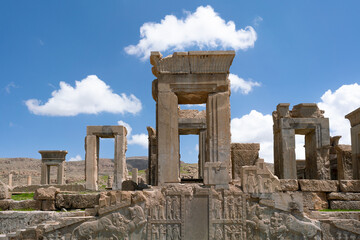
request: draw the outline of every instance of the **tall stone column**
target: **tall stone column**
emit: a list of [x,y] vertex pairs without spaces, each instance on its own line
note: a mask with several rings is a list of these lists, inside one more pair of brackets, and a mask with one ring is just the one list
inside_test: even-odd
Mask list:
[[114,178],[113,189],[116,190],[121,190],[123,181],[126,180],[127,175],[126,156],[126,151],[127,145],[126,141],[126,137],[125,133],[120,135],[116,135],[115,138],[115,144],[114,165]]
[[357,108],[357,109],[353,111],[345,116],[350,122],[351,126],[351,139],[352,157],[353,177],[354,180],[359,180],[360,178],[360,108]]
[[44,163],[42,163],[41,168],[41,184],[47,184],[47,177],[48,179],[47,173],[48,175],[47,169],[47,165]]
[[11,173],[9,173],[8,178],[8,184],[11,188],[13,185],[13,174]]
[[284,179],[297,179],[297,175],[295,149],[295,130],[293,129],[281,128],[279,134],[280,142],[279,142],[276,147],[279,148],[274,150],[278,152],[280,159],[278,159],[279,167],[277,170],[280,171],[276,174],[279,178]]
[[57,181],[57,184],[62,184],[60,185],[64,184],[64,162],[58,165]]
[[32,184],[32,179],[31,175],[28,175],[27,178],[27,184],[28,186]]
[[206,159],[206,131],[201,131],[199,135],[199,151],[198,174],[199,179],[203,179],[204,173],[204,166]]
[[98,163],[97,165],[98,159],[98,142],[99,140],[97,136],[93,135],[87,135],[85,139],[85,148],[86,152],[85,159],[85,171],[86,185],[86,189],[91,190],[98,190],[97,181],[98,183]]
[[169,92],[158,92],[157,111],[157,130],[158,152],[158,184],[171,183],[176,183],[180,182],[179,165],[179,153],[178,118],[178,99],[175,93]]

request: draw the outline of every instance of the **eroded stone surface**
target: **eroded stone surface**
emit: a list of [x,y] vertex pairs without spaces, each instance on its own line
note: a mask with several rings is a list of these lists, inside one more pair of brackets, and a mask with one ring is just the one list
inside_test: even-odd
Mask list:
[[339,187],[339,182],[335,180],[314,180],[302,179],[297,181],[299,181],[301,191],[314,192],[334,192],[338,191]]
[[327,199],[330,200],[334,200],[351,201],[360,201],[360,193],[348,193],[336,192],[332,192],[327,194]]
[[298,180],[294,179],[279,179],[280,183],[280,187],[282,191],[298,191],[299,189],[299,185]]
[[330,203],[330,208],[333,209],[353,210],[360,210],[360,201],[329,201]]
[[360,180],[341,180],[340,183],[340,190],[343,192],[360,192]]
[[92,208],[96,205],[99,205],[99,194],[60,194],[62,193],[56,195],[56,208],[60,209],[64,208],[69,209],[79,209]]
[[35,191],[34,198],[36,200],[55,200],[56,196],[60,191],[60,190],[61,189],[50,186],[52,187],[44,188],[40,188]]
[[11,192],[9,192],[9,187],[4,183],[0,181],[0,200],[2,199],[6,199],[11,198]]
[[231,143],[231,152],[232,174],[232,178],[235,179],[239,179],[241,178],[240,174],[240,170],[242,166],[244,166],[255,165],[256,161],[259,157],[260,144],[256,143]]
[[303,192],[304,207],[305,209],[314,210],[319,210],[326,209],[328,208],[328,204],[325,192]]

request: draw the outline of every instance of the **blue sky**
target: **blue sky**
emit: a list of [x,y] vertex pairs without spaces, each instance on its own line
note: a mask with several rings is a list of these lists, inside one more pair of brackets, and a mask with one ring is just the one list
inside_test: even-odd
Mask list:
[[[261,142],[261,155],[267,162],[272,162],[272,123],[271,114],[279,102],[288,102],[292,105],[304,102],[316,102],[330,119],[332,135],[342,135],[342,143],[350,144],[349,123],[343,119],[344,115],[360,106],[360,43],[360,3],[355,1],[299,1],[110,1],[5,1],[0,1],[0,130],[2,134],[0,142],[0,157],[24,157],[41,158],[37,150],[63,149],[69,152],[67,158],[85,159],[84,140],[87,125],[115,125],[126,122],[131,128],[127,156],[147,156],[146,141],[146,126],[155,126],[155,103],[151,95],[151,83],[154,78],[146,52],[159,49],[165,57],[175,51],[202,50],[237,50],[231,69],[232,93],[231,97],[232,137],[233,142]],[[183,161],[196,162],[196,137],[186,137],[181,146]],[[101,140],[100,157],[113,158],[113,140]],[[145,42],[144,53],[138,51],[142,45],[138,45],[141,40]],[[127,50],[132,44],[138,55]],[[141,26],[148,31],[141,37],[140,32]],[[256,37],[247,38],[252,30]],[[296,143],[302,145],[301,136]]]

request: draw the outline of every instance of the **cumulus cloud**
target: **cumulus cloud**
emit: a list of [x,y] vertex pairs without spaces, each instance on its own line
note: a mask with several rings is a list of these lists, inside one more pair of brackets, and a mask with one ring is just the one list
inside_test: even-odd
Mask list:
[[332,136],[339,135],[343,136],[339,141],[344,144],[351,144],[350,129],[350,124],[349,120],[345,119],[344,116],[354,110],[360,107],[360,85],[356,83],[348,85],[343,85],[334,92],[329,90],[324,93],[321,98],[322,101],[318,103],[319,108],[325,111],[325,117],[328,117],[330,122],[330,132]]
[[268,114],[264,115],[256,110],[252,110],[249,114],[245,115],[240,118],[233,118],[231,121],[231,126],[232,142],[247,143],[260,143],[260,157],[265,159],[268,163],[273,161],[273,134],[272,127],[273,123],[272,116]]
[[69,159],[68,161],[81,161],[82,159],[83,158],[79,155],[76,155],[76,156]]
[[113,90],[104,82],[95,75],[91,75],[80,81],[75,81],[75,88],[65,82],[61,81],[59,85],[60,89],[52,92],[52,96],[46,103],[42,104],[40,100],[36,99],[28,99],[25,103],[31,113],[38,115],[59,116],[75,116],[79,114],[97,114],[102,112],[117,113],[126,113],[126,112],[134,114],[138,113],[142,107],[140,100],[132,94],[129,96],[123,93],[120,95],[113,93]]
[[261,85],[260,83],[251,81],[252,80],[247,81],[241,78],[234,74],[231,74],[230,72],[229,77],[232,92],[236,92],[240,91],[241,93],[245,95],[252,91],[253,87],[259,86]]
[[167,15],[160,23],[148,22],[144,23],[140,29],[140,40],[137,45],[130,45],[124,48],[127,54],[139,56],[144,60],[150,56],[150,51],[176,51],[195,46],[201,49],[206,48],[214,49],[219,48],[226,49],[230,48],[236,50],[242,49],[244,50],[250,47],[253,47],[257,37],[255,30],[250,26],[237,30],[234,21],[227,22],[218,15],[211,6],[199,6],[194,13],[187,12],[185,18],[178,18],[173,15]]
[[119,122],[118,120],[118,125],[121,125],[126,127],[127,129],[127,137],[128,141],[127,141],[129,145],[139,145],[144,148],[147,149],[148,147],[148,135],[143,133],[139,134],[136,134],[132,135],[132,127],[127,123],[121,120]]

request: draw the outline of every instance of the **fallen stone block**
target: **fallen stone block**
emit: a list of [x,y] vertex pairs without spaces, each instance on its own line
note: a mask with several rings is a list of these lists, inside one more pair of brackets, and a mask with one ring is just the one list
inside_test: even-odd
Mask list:
[[34,198],[36,200],[55,200],[56,198],[56,194],[60,192],[60,189],[51,186],[47,188],[40,188],[35,191]]
[[24,200],[22,201],[11,201],[10,203],[9,210],[19,210],[26,209],[41,210],[41,202],[36,200]]
[[9,189],[8,185],[7,185],[4,183],[0,181],[0,200],[3,199],[10,199],[11,197],[11,191],[10,193]]
[[360,180],[340,180],[340,191],[345,192],[360,192]]
[[336,180],[314,180],[306,179],[302,179],[297,181],[299,182],[301,191],[314,192],[337,192],[339,188],[339,182]]
[[52,211],[56,210],[55,205],[55,200],[42,200],[41,203],[41,210],[46,211]]
[[330,201],[330,209],[335,209],[352,210],[360,210],[360,201]]

